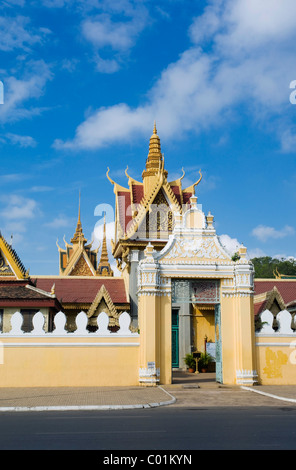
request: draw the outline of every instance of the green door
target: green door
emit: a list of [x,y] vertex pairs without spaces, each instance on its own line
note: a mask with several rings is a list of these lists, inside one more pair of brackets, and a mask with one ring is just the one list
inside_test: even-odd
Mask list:
[[173,309],[172,312],[172,368],[179,368],[179,313],[178,309]]

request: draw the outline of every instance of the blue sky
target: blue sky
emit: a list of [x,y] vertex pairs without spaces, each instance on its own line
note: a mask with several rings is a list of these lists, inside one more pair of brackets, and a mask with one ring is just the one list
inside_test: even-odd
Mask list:
[[[0,228],[7,241],[12,243],[31,274],[58,274],[58,255],[56,241],[63,247],[63,236],[69,241],[76,227],[79,193],[81,189],[81,213],[85,236],[90,240],[93,234],[101,236],[102,204],[114,204],[113,188],[105,176],[108,165],[112,179],[126,186],[124,171],[128,165],[130,175],[139,180],[144,167],[155,118],[169,176],[172,181],[185,170],[184,186],[198,179],[198,169],[202,169],[203,177],[197,191],[198,201],[206,212],[210,211],[214,214],[217,233],[232,251],[242,242],[251,256],[271,256],[296,257],[296,225],[295,221],[296,185],[296,105],[290,101],[290,83],[296,79],[295,26],[296,0],[157,0],[4,0],[0,7],[0,78],[4,87],[4,103],[0,105],[0,150],[1,154],[0,187]],[[108,237],[113,237],[112,211],[107,212]]]

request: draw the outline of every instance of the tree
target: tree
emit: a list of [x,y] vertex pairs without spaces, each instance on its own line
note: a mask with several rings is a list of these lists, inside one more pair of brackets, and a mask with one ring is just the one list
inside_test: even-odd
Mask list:
[[251,260],[254,266],[255,272],[255,278],[275,278],[275,272],[278,272],[280,274],[291,276],[296,276],[296,259],[291,258],[287,259],[283,258],[279,259],[267,256],[263,257],[254,258]]

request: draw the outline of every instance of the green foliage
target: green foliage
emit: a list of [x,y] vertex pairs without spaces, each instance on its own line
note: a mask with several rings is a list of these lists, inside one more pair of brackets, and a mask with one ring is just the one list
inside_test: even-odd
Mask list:
[[199,363],[200,367],[207,367],[209,364],[213,359],[211,355],[209,353],[205,352],[203,353],[201,353],[201,355],[199,359]]
[[262,257],[254,258],[251,260],[254,266],[255,272],[255,278],[275,278],[275,273],[276,271],[281,274],[291,276],[296,276],[296,260],[292,259],[284,259],[286,258],[278,259],[274,258],[266,256],[267,257]]
[[196,366],[196,361],[193,355],[188,353],[184,358],[184,361],[188,368],[195,368]]
[[231,261],[238,261],[240,258],[240,256],[238,252],[234,253],[234,254],[231,259],[233,260]]

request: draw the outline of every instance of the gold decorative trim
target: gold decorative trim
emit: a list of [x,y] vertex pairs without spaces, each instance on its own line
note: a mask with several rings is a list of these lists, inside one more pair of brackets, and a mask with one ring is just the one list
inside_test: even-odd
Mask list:
[[109,317],[113,317],[118,320],[118,313],[115,307],[107,289],[106,289],[105,285],[102,285],[97,294],[89,309],[88,308],[87,316],[90,318],[95,312],[99,305],[102,300],[103,299],[104,299],[109,310],[109,314],[107,311],[106,314],[107,313]]

